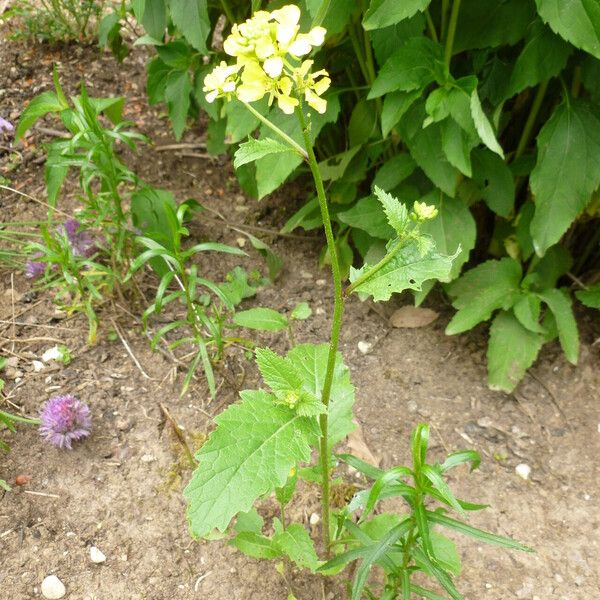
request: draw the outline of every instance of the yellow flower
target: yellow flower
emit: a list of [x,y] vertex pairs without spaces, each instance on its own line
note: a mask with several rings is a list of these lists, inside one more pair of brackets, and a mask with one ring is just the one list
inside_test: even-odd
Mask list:
[[[321,113],[325,112],[327,103],[321,96],[329,88],[331,81],[326,71],[310,74],[313,60],[306,60],[296,67],[298,59],[309,54],[313,47],[322,45],[327,31],[321,27],[315,27],[307,33],[299,33],[300,9],[291,3],[271,12],[259,11],[242,24],[232,26],[231,32],[224,42],[224,49],[227,54],[236,57],[236,70],[229,73],[224,62],[205,81],[205,90],[210,101],[235,91],[238,98],[244,102],[254,102],[269,94],[269,106],[275,98],[279,107],[285,114],[291,114],[299,103],[299,97],[304,96],[305,101],[315,110]],[[237,86],[237,77],[233,76],[240,72],[241,83]]]
[[413,210],[418,220],[423,221],[430,220],[436,217],[438,213],[438,209],[432,205],[428,205],[423,202],[414,201]]
[[212,103],[216,98],[227,96],[235,91],[237,83],[237,74],[240,68],[238,64],[229,66],[223,61],[219,65],[215,67],[211,73],[207,74],[204,80],[204,85],[203,90],[206,94],[207,102]]

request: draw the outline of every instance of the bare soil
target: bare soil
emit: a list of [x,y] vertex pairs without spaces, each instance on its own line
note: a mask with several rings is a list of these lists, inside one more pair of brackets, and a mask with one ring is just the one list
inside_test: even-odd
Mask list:
[[[94,420],[93,435],[69,453],[43,444],[34,428],[20,427],[16,434],[1,432],[13,451],[0,457],[0,475],[13,486],[12,492],[0,492],[0,598],[15,600],[41,597],[40,585],[44,577],[54,573],[67,585],[67,599],[146,599],[285,600],[290,588],[270,563],[250,560],[223,542],[194,541],[189,537],[181,489],[191,475],[158,404],[163,403],[192,440],[201,441],[211,429],[211,418],[236,399],[238,390],[258,385],[257,371],[239,350],[232,349],[218,371],[219,396],[212,402],[201,378],[180,398],[182,374],[167,355],[152,353],[138,321],[122,306],[105,307],[97,344],[87,347],[85,318],[58,315],[48,293],[34,290],[21,272],[0,272],[0,355],[13,357],[0,407],[35,415],[46,398],[58,393],[73,393],[91,405]],[[592,600],[600,598],[600,420],[599,325],[596,312],[578,315],[583,341],[579,367],[569,366],[557,346],[548,347],[515,394],[509,396],[488,390],[485,383],[485,326],[461,337],[446,337],[443,328],[452,314],[440,295],[433,294],[427,304],[441,315],[432,325],[417,329],[393,329],[387,317],[408,298],[377,308],[353,298],[348,305],[341,347],[357,390],[356,416],[367,446],[385,467],[408,462],[409,433],[419,421],[432,424],[432,458],[469,446],[483,454],[482,468],[470,475],[458,469],[450,481],[461,497],[490,504],[490,508],[471,517],[472,524],[515,538],[537,549],[530,555],[482,546],[468,539],[458,540],[465,568],[458,587],[468,600]],[[3,42],[0,48],[0,115],[15,122],[26,101],[51,87],[51,63],[58,62],[65,88],[74,94],[82,77],[93,95],[125,94],[127,116],[156,143],[129,160],[142,179],[173,192],[180,201],[191,196],[225,215],[229,225],[276,230],[307,195],[299,183],[258,204],[240,193],[227,157],[183,156],[156,148],[174,141],[161,108],[145,104],[144,51],[136,52],[121,65],[94,49],[71,46],[58,48]],[[254,230],[285,260],[285,268],[276,284],[262,289],[246,306],[260,305],[288,311],[299,301],[309,301],[314,315],[298,327],[298,340],[316,343],[327,339],[332,298],[327,272],[317,269],[319,245],[314,239],[283,238]],[[0,170],[14,187],[44,202],[42,143],[49,140],[48,132],[38,128],[14,154],[0,144]],[[298,600],[344,600],[343,576],[332,582],[293,571],[287,578]],[[44,218],[44,206],[0,189],[0,221]],[[239,234],[218,220],[200,214],[194,219],[193,236],[236,244]],[[68,366],[54,365],[36,373],[31,362],[56,343],[68,345],[75,358]],[[319,502],[313,490],[305,490],[291,515],[307,525]],[[217,280],[236,262],[210,262],[202,266]],[[67,212],[77,206],[75,181],[68,183],[62,206]],[[204,128],[198,123],[185,134],[184,142],[201,142]],[[284,352],[288,341],[277,334],[259,340]],[[88,553],[93,544],[108,557],[103,565],[92,564]],[[116,322],[140,368],[120,341],[107,335]],[[520,462],[531,466],[531,477],[526,482],[514,472]],[[273,516],[274,508],[267,501],[261,510],[266,517]],[[13,485],[20,474],[31,479],[23,486]],[[358,341],[373,345],[365,355],[358,348]],[[262,267],[256,256],[243,266]],[[50,119],[41,127],[58,128]]]

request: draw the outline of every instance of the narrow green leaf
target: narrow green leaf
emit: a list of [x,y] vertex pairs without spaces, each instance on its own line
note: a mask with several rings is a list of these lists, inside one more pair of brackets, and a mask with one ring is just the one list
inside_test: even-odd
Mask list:
[[493,152],[504,158],[504,154],[502,149],[497,140],[492,126],[483,110],[477,91],[478,90],[474,90],[471,96],[470,104],[471,108],[471,113],[475,126],[480,137],[484,144]]
[[49,91],[41,94],[33,98],[29,103],[21,115],[15,131],[15,144],[19,141],[28,129],[39,119],[49,113],[57,113],[62,111],[64,107],[55,93]]
[[448,455],[445,460],[440,466],[443,473],[461,464],[470,463],[470,471],[472,472],[478,468],[481,462],[481,457],[475,450],[462,450]]
[[288,327],[288,321],[286,317],[273,309],[258,307],[252,309],[236,312],[233,318],[233,322],[238,326],[252,329],[268,331],[279,331]]
[[427,518],[432,522],[454,530],[460,533],[474,538],[486,543],[506,548],[519,550],[527,552],[533,552],[532,549],[510,538],[496,535],[478,529],[449,517],[438,512],[427,511]]
[[464,600],[463,596],[458,591],[454,585],[451,577],[444,569],[431,559],[428,553],[417,547],[414,550],[415,560],[423,565],[427,571],[436,578],[438,582],[450,596],[454,600]]
[[541,301],[538,295],[527,292],[526,291],[515,303],[513,307],[514,314],[522,325],[529,330],[536,333],[545,333],[544,329],[539,322],[541,311]]
[[426,464],[421,467],[421,471],[434,487],[441,495],[444,498],[445,502],[454,508],[461,516],[466,517],[464,511],[452,493],[448,485],[438,471]]

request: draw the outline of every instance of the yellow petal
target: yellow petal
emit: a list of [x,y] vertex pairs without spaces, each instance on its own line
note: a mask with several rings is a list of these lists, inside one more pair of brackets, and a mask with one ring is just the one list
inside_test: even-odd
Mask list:
[[262,85],[251,82],[252,83],[244,83],[238,86],[236,90],[236,95],[241,101],[250,103],[259,100],[264,97],[266,91]]
[[312,46],[319,46],[323,44],[325,37],[326,33],[326,29],[322,27],[316,27],[309,31],[307,35]]
[[298,100],[289,96],[279,95],[277,98],[278,105],[281,110],[286,114],[293,114],[296,106],[300,103]]
[[280,57],[276,56],[267,59],[263,64],[263,69],[270,77],[274,79],[278,78],[281,74],[283,69],[283,61]]
[[310,53],[312,49],[308,39],[298,36],[296,40],[289,46],[288,51],[292,55],[298,57],[304,56]]
[[331,81],[329,77],[323,77],[312,85],[311,87],[317,95],[321,96],[326,90],[330,87]]
[[316,111],[321,114],[325,113],[327,105],[327,101],[321,98],[317,95],[310,89],[305,89],[305,98],[308,104]]

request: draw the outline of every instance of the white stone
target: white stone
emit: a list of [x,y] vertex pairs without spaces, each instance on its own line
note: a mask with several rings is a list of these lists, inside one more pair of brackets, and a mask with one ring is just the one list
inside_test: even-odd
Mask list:
[[145,454],[141,456],[140,460],[145,463],[148,463],[153,462],[157,460],[156,457],[151,454]]
[[372,343],[364,341],[359,341],[357,345],[359,350],[362,354],[367,354],[372,348]]
[[525,463],[521,463],[515,467],[515,471],[518,476],[525,480],[528,480],[530,476],[531,472],[531,467]]
[[41,591],[43,596],[48,600],[58,600],[64,597],[66,593],[66,589],[64,585],[58,577],[54,575],[46,576],[41,585]]
[[313,512],[310,516],[309,521],[310,525],[315,526],[313,525],[317,525],[320,521],[321,520],[319,515],[315,512]]
[[35,372],[39,372],[44,369],[45,366],[43,362],[37,360],[33,360],[32,363],[34,371]]
[[90,549],[90,558],[92,562],[98,564],[103,563],[106,561],[106,557],[104,553],[101,551],[95,546],[91,546]]
[[54,346],[45,351],[42,355],[42,359],[44,362],[48,362],[52,360],[59,360],[63,357],[63,352],[57,347],[59,346]]

